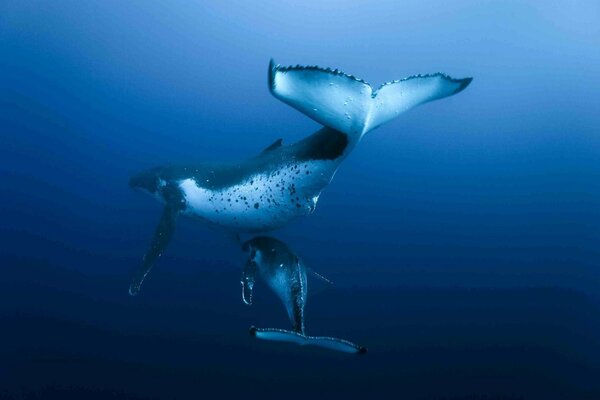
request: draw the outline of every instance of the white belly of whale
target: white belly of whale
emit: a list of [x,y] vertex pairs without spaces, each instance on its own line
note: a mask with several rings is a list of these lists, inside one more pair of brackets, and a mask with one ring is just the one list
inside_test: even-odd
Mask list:
[[236,230],[258,231],[274,229],[282,226],[295,217],[312,213],[316,206],[320,192],[325,185],[329,183],[332,177],[331,168],[335,168],[334,163],[330,161],[320,161],[293,164],[271,172],[255,174],[239,184],[215,190],[200,186],[194,179],[184,179],[178,183],[186,201],[186,213],[196,215],[222,226]]

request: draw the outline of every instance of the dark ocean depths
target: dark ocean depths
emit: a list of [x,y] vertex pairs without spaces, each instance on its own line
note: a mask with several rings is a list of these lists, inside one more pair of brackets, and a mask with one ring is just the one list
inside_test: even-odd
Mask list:
[[[600,4],[596,1],[545,2],[531,1],[386,1],[208,2],[36,1],[2,0],[0,12],[0,398],[56,399],[319,398],[484,399],[600,399]],[[249,326],[289,328],[286,314],[278,299],[260,282],[252,308],[241,303],[239,277],[245,257],[231,237],[189,219],[180,218],[174,240],[148,278],[139,297],[128,296],[128,283],[150,240],[162,208],[156,200],[128,188],[129,176],[154,165],[229,160],[252,156],[281,136],[289,144],[320,128],[315,122],[269,95],[266,83],[269,57],[283,64],[316,64],[344,70],[374,84],[415,74],[442,71],[456,77],[474,76],[472,85],[459,95],[420,107],[369,134],[345,162],[321,197],[315,213],[273,233],[302,255],[307,265],[336,282],[332,287],[309,280],[308,334],[344,337],[369,347],[366,357],[255,340],[248,333]]]

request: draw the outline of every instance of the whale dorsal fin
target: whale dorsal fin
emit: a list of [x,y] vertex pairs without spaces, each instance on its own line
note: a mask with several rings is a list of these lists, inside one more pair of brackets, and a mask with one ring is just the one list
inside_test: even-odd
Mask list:
[[284,67],[276,64],[271,60],[269,68],[269,89],[275,97],[297,109],[316,121],[328,127],[359,138],[367,132],[407,111],[415,106],[456,94],[468,86],[473,78],[455,79],[441,73],[414,76],[383,84],[376,91],[365,81],[337,70],[325,69],[315,66],[294,66]]
[[266,153],[276,149],[282,146],[283,144],[283,140],[281,137],[274,142],[263,150],[262,151],[261,153]]

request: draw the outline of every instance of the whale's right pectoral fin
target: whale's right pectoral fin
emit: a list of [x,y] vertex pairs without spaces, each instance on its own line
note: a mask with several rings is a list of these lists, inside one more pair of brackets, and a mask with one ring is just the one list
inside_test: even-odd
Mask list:
[[469,85],[471,78],[455,79],[441,73],[414,76],[384,84],[375,90],[365,81],[337,70],[325,69],[314,66],[293,66],[285,67],[274,64],[272,60],[269,69],[269,87],[272,94],[277,98],[297,109],[311,118],[327,127],[340,131],[350,136],[359,138],[367,132],[407,111],[416,106],[458,93]]
[[132,297],[138,294],[144,279],[147,275],[156,261],[161,255],[169,243],[174,233],[176,218],[180,210],[168,204],[165,207],[149,248],[143,257],[141,264],[135,273],[133,280],[129,288],[129,293]]
[[348,353],[353,354],[363,354],[367,353],[367,348],[343,339],[331,337],[320,337],[306,336],[307,343],[306,344],[340,352]]
[[275,341],[291,343],[303,346],[304,345],[314,346],[345,353],[356,354],[364,354],[368,351],[366,348],[343,339],[328,337],[319,337],[307,336],[297,332],[274,328],[262,328],[250,327],[250,333],[251,335],[263,340]]
[[243,302],[247,305],[252,305],[253,290],[255,282],[255,277],[257,269],[256,263],[250,259],[247,262],[243,270],[241,279],[242,291],[242,298]]

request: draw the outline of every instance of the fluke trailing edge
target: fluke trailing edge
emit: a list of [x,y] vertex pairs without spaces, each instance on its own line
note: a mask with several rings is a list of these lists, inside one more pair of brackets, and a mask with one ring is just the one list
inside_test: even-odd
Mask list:
[[205,222],[225,228],[233,232],[264,232],[280,227],[296,217],[314,212],[321,192],[330,182],[340,164],[366,133],[418,105],[458,93],[469,85],[471,78],[454,79],[443,74],[419,75],[384,84],[375,90],[366,82],[336,70],[300,66],[282,67],[270,62],[268,78],[270,91],[275,97],[292,106],[325,126],[318,131],[294,144],[284,146],[280,138],[254,157],[236,163],[157,167],[134,176],[130,181],[131,187],[145,190],[165,203],[165,208],[156,230],[149,249],[144,256],[129,289],[131,295],[137,294],[147,273],[167,246],[173,234],[176,219],[180,214],[198,217]]

